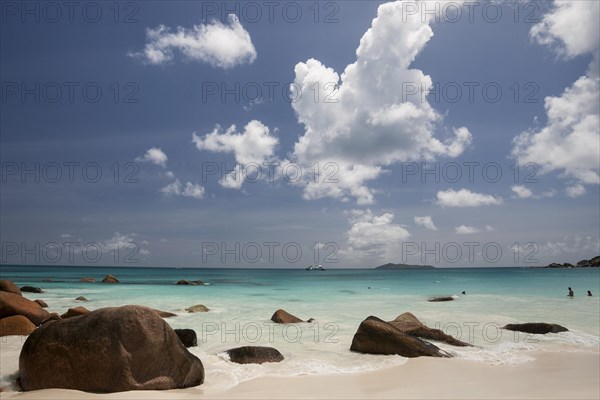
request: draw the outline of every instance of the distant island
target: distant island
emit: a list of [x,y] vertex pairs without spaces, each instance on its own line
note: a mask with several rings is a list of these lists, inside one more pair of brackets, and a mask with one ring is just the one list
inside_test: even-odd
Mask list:
[[377,267],[374,269],[391,270],[416,269],[434,269],[436,268],[430,265],[413,265],[398,263],[399,264],[390,263],[386,263],[388,264],[381,265]]
[[568,263],[561,264],[557,263],[553,263],[547,266],[543,267],[544,268],[583,268],[596,267],[600,267],[600,256],[597,256],[589,260],[582,260],[580,261],[575,265]]

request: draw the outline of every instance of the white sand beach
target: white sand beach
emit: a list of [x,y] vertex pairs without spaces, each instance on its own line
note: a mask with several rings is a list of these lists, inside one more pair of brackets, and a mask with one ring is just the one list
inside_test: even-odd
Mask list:
[[53,389],[22,393],[2,393],[2,399],[128,399],[276,399],[303,399],[312,398],[345,399],[349,398],[360,399],[368,398],[377,399],[550,399],[600,399],[600,353],[579,352],[563,353],[539,352],[530,354],[536,360],[518,365],[493,365],[458,359],[440,359],[424,357],[411,359],[404,365],[369,373],[271,378],[260,378],[245,382],[225,391],[205,391],[202,386],[183,390],[126,392],[107,394],[94,394],[77,391]]

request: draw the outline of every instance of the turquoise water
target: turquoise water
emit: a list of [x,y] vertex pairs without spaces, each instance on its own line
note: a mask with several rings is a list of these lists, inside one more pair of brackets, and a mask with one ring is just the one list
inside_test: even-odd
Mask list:
[[[90,309],[129,304],[140,304],[176,313],[177,317],[166,319],[175,328],[193,328],[198,334],[199,346],[190,350],[201,358],[207,369],[207,385],[222,388],[259,376],[367,371],[406,362],[402,357],[365,355],[348,352],[352,337],[361,320],[372,314],[388,321],[406,311],[412,312],[430,327],[437,327],[474,344],[474,348],[457,348],[439,344],[454,356],[494,364],[526,362],[531,359],[531,351],[600,351],[600,269],[540,269],[484,268],[419,270],[338,270],[318,271],[271,269],[207,269],[44,267],[2,266],[0,276],[18,284],[42,287],[43,294],[25,293],[28,298],[48,301],[50,311],[63,313],[67,308],[82,305]],[[278,348],[287,359],[280,365],[245,366],[230,364],[221,352],[230,348],[249,344],[268,345]],[[556,322],[569,328],[571,332],[532,337],[498,329],[508,322]],[[270,323],[270,317],[280,307],[303,319],[314,318],[317,323],[286,327]],[[99,281],[107,274],[113,274],[120,280],[119,284],[79,283],[81,277],[94,277]],[[179,286],[174,284],[179,279],[202,280],[210,284],[203,286]],[[455,295],[454,302],[428,303],[429,296]],[[206,313],[187,313],[184,308],[202,303],[211,310]],[[73,300],[83,295],[91,301],[82,304]],[[569,285],[575,292],[574,299],[566,296]],[[585,296],[586,290],[592,290],[594,297]]]

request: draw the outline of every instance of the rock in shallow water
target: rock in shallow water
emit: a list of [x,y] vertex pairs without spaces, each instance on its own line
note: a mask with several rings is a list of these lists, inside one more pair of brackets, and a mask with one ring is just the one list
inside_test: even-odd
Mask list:
[[299,323],[304,322],[304,321],[293,315],[281,309],[279,309],[272,315],[271,319],[273,322],[278,323],[284,324],[291,323]]
[[261,364],[267,362],[279,362],[284,359],[283,355],[275,348],[258,346],[245,346],[236,348],[227,351],[230,361],[241,364]]
[[38,293],[43,293],[43,291],[41,288],[29,286],[24,286],[20,288],[21,292]]
[[96,392],[116,392],[134,390],[162,390],[191,387],[203,384],[204,370],[201,361],[186,349],[170,326],[150,308],[138,306],[125,306],[113,308],[103,308],[77,318],[56,321],[43,325],[28,337],[22,349],[19,360],[21,386],[25,391],[50,388],[60,388]]
[[201,304],[198,304],[185,309],[190,313],[201,312],[208,312],[209,310],[207,307]]
[[451,345],[463,347],[470,346],[470,344],[460,341],[438,329],[433,329],[426,326],[422,323],[410,312],[407,312],[402,314],[392,321],[387,322],[406,334],[407,334],[425,339],[443,342]]
[[447,296],[443,297],[437,297],[431,298],[427,301],[432,302],[438,302],[453,301],[454,299],[454,298],[450,296]]
[[562,326],[557,324],[543,323],[524,323],[520,324],[509,324],[503,327],[503,329],[514,331],[518,331],[527,333],[538,334],[555,333],[568,331],[568,329]]
[[109,274],[104,277],[102,281],[104,283],[119,283],[119,280],[115,277],[114,276]]
[[436,346],[430,343],[402,332],[390,324],[374,316],[370,316],[361,323],[353,338],[350,350],[361,353],[390,355],[395,354],[407,357],[429,356],[434,357],[451,357],[450,355]]

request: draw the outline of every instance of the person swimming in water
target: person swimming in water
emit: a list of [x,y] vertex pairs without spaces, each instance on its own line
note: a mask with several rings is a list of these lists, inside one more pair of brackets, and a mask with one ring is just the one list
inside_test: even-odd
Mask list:
[[574,293],[571,287],[568,287],[568,295],[566,296],[570,297],[573,297],[574,295]]
[[466,295],[466,291],[462,291],[462,295]]
[[592,296],[592,294],[590,290],[587,291],[587,296],[593,297]]

